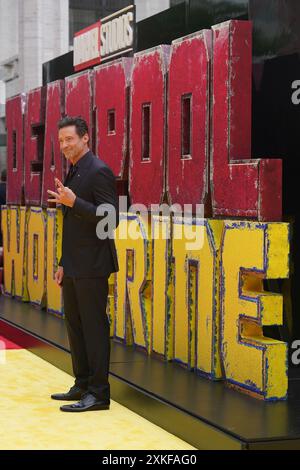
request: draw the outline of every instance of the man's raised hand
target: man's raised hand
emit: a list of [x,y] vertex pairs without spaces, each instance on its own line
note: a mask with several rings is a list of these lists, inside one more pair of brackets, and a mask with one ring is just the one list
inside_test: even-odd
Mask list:
[[57,191],[58,192],[50,191],[52,190],[47,190],[47,192],[54,198],[52,199],[48,199],[48,202],[54,202],[57,204],[63,204],[69,207],[73,207],[76,197],[75,193],[69,188],[64,186],[61,181],[57,178],[55,178],[55,184]]

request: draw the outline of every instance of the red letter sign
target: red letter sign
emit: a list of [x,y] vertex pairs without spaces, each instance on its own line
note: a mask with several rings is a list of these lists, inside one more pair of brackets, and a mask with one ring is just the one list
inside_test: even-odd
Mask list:
[[92,117],[92,99],[93,77],[93,71],[87,71],[65,78],[65,114],[73,117],[80,116],[86,121],[89,128],[89,135],[90,139],[89,144],[92,149],[93,136]]
[[25,94],[21,94],[6,101],[6,107],[7,144],[7,204],[24,204],[23,197],[23,186],[24,182],[23,175],[23,115],[25,104]]
[[168,145],[167,178],[171,203],[188,204],[204,203],[208,188],[209,125],[209,94],[210,78],[211,32],[204,30],[174,41],[172,45],[169,72],[168,126]]
[[281,160],[251,160],[251,96],[252,50],[251,22],[234,20],[213,27],[213,57],[212,140],[211,184],[213,211],[214,216],[227,216],[249,217],[271,221],[280,220],[282,215],[281,200]]
[[25,123],[24,163],[25,169],[25,184],[24,188],[26,205],[40,205],[41,201],[43,167],[44,137],[45,112],[46,92],[46,88],[42,88],[40,87],[29,92],[26,100]]
[[123,58],[106,65],[101,65],[95,69],[95,76],[94,107],[96,114],[96,154],[109,165],[117,178],[122,181],[127,180],[128,150],[127,132],[128,128],[128,116],[129,112],[128,101],[130,75],[132,64],[132,59],[127,58]]
[[55,190],[54,177],[58,177],[62,181],[64,173],[64,161],[60,149],[58,137],[58,129],[57,125],[63,114],[64,90],[64,81],[60,80],[48,84],[47,89],[46,120],[44,154],[43,190],[42,193],[42,202],[43,206],[48,206],[47,200],[49,196],[47,192],[48,189]]
[[165,123],[166,78],[168,59],[170,50],[170,46],[158,46],[158,47],[136,54],[134,58],[134,64],[131,87],[131,118],[130,139],[131,145],[129,175],[129,190],[132,203],[142,203],[147,206],[160,203],[164,188],[164,171],[165,149],[164,141]]

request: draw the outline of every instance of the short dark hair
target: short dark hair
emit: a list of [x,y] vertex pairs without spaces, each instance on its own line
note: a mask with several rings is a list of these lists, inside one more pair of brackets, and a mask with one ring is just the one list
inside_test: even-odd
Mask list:
[[68,116],[63,117],[58,123],[58,129],[61,129],[65,127],[71,126],[75,126],[76,130],[76,134],[77,133],[79,137],[83,137],[84,135],[89,133],[87,122],[82,118],[79,116],[74,117]]

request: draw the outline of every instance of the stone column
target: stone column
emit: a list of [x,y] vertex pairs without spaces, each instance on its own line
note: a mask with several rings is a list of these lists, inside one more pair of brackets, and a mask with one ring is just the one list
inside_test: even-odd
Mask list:
[[28,91],[42,84],[42,64],[47,61],[65,53],[69,51],[69,0],[19,0],[19,59],[20,91]]

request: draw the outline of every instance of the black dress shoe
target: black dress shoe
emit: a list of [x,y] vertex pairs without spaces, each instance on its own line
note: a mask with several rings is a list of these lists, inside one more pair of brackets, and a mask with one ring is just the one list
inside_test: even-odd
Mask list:
[[83,394],[86,393],[86,390],[84,390],[75,385],[74,386],[70,388],[70,390],[66,393],[60,393],[52,394],[51,397],[52,399],[56,400],[71,401],[80,400]]
[[108,410],[110,407],[110,400],[100,400],[90,393],[86,392],[83,396],[79,402],[73,404],[60,406],[60,411],[73,412],[80,412],[96,410]]

